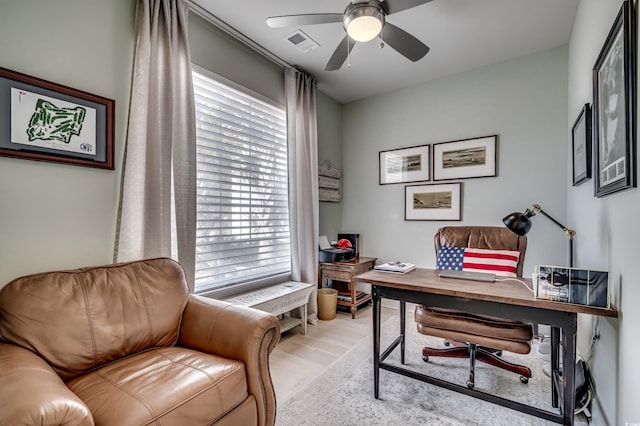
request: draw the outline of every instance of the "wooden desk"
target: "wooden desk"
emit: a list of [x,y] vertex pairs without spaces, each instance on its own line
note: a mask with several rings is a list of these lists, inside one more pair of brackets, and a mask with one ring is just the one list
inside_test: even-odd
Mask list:
[[[383,369],[436,385],[554,422],[569,425],[574,425],[574,377],[576,348],[577,314],[582,313],[612,317],[618,317],[616,308],[604,309],[535,299],[532,292],[515,280],[498,281],[494,283],[472,282],[458,279],[440,278],[435,270],[417,269],[406,274],[387,273],[373,270],[357,276],[354,280],[368,283],[372,285],[374,366],[374,395],[377,400],[379,393],[379,369]],[[401,364],[404,364],[406,302],[411,302],[515,319],[528,322],[547,324],[552,328],[551,368],[552,372],[552,407],[560,407],[561,414],[555,413],[435,378],[418,372],[388,364],[383,361],[400,345]],[[400,301],[400,334],[388,348],[380,353],[380,339],[381,297]],[[559,367],[560,352],[562,352],[562,373]],[[531,279],[521,279],[531,288]]]
[[359,257],[350,262],[319,263],[319,287],[322,287],[323,278],[347,283],[351,294],[351,301],[338,300],[337,304],[341,306],[345,306],[350,308],[352,319],[355,318],[357,307],[362,305],[371,300],[371,295],[366,295],[358,299],[356,296],[356,289],[354,277],[373,268],[377,258]]

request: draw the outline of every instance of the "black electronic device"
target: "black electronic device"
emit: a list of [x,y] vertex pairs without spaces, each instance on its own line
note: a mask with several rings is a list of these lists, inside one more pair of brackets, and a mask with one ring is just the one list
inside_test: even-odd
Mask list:
[[319,261],[323,263],[344,262],[349,261],[353,259],[353,249],[348,248],[329,247],[331,248],[319,249]]
[[338,241],[345,239],[349,241],[353,250],[353,257],[359,257],[361,250],[361,239],[359,233],[338,233]]
[[354,252],[350,242],[346,245],[337,244],[337,247],[330,244],[326,236],[319,236],[319,261],[323,263],[343,262],[351,260],[354,258]]

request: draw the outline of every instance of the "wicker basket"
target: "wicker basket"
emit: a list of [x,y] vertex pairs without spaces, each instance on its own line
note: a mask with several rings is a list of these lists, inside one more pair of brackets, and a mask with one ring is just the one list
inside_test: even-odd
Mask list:
[[332,320],[336,317],[338,291],[334,289],[328,288],[322,288],[318,290],[318,318],[321,320]]

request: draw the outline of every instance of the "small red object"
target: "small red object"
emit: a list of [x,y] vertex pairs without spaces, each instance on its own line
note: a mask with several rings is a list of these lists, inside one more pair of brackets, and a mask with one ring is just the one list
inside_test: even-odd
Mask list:
[[340,239],[337,243],[337,247],[340,248],[352,248],[352,243],[347,239]]

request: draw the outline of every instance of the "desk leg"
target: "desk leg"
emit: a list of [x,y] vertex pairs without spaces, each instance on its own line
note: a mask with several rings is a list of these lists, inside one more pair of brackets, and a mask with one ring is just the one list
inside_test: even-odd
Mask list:
[[374,377],[374,396],[377,400],[379,396],[379,369],[380,347],[380,319],[381,310],[380,297],[376,294],[375,289],[372,289],[373,319],[373,355]]
[[406,332],[405,334],[406,326],[406,301],[399,301],[400,316],[400,326],[401,348],[401,364],[405,365],[405,352]]
[[552,406],[556,408],[560,405],[559,397],[559,391],[553,378],[555,373],[560,371],[559,357],[560,355],[560,329],[557,327],[551,327],[551,349],[550,360],[551,364],[552,401]]
[[563,376],[563,410],[564,424],[572,426],[574,423],[575,399],[575,366],[577,323],[577,315],[573,314],[573,323],[570,326],[563,328],[561,336],[562,340],[563,366],[562,364]]
[[352,319],[355,319],[357,309],[355,305],[356,301],[356,285],[352,277],[349,283],[350,287],[351,299],[352,306],[350,308]]

